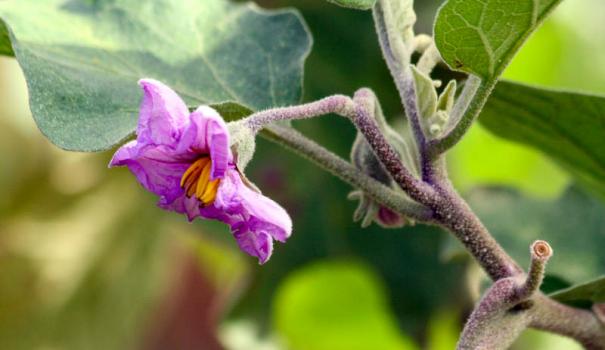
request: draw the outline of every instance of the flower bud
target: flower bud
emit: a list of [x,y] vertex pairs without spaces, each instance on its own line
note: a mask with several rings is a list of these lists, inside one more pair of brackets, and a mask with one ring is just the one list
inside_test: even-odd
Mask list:
[[[361,226],[365,228],[374,222],[385,228],[398,228],[404,226],[406,219],[400,214],[392,211],[376,202],[364,192],[360,190],[355,190],[349,194],[348,198],[352,200],[358,200],[359,204],[353,216],[354,221],[361,221]],[[351,155],[351,161],[361,171],[376,180],[394,189],[399,189],[392,179],[390,175],[382,165],[361,133],[358,133],[352,148]],[[385,123],[381,125],[384,129],[388,128],[390,132],[385,132],[385,136],[389,139],[389,135],[399,136]],[[393,140],[388,140],[396,149],[401,147],[405,143],[401,140],[393,141]]]

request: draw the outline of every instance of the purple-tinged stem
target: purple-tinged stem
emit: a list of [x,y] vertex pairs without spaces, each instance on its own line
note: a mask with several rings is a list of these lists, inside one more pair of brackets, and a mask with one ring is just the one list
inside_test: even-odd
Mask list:
[[354,108],[354,103],[350,97],[342,95],[333,95],[320,100],[296,106],[276,108],[258,112],[251,115],[244,120],[254,132],[258,132],[265,126],[278,121],[285,121],[310,118],[331,113],[342,115],[351,115]]
[[396,34],[388,31],[389,25],[386,21],[384,9],[380,0],[374,7],[373,13],[376,30],[383,55],[400,96],[407,118],[411,125],[414,136],[419,152],[421,168],[423,179],[428,179],[432,177],[430,163],[428,157],[427,139],[422,128],[417,104],[416,89],[414,79],[409,67],[409,57],[403,58],[395,51],[393,45],[400,39],[389,37]]
[[538,329],[570,337],[576,340],[588,350],[605,350],[605,326],[593,312],[571,307],[557,302],[541,294],[534,298],[535,303],[532,309],[533,316],[529,326]]
[[374,97],[367,89],[360,89],[355,95],[354,100],[356,104],[355,114],[350,118],[357,128],[364,136],[372,148],[374,152],[398,185],[413,199],[425,205],[429,203],[434,203],[437,199],[435,191],[427,184],[414,177],[412,173],[404,166],[399,155],[386,139],[380,130],[373,115]]
[[269,139],[285,146],[299,154],[309,159],[319,166],[335,175],[356,188],[363,190],[369,197],[393,211],[423,222],[430,219],[431,212],[425,207],[417,203],[408,200],[395,191],[376,180],[359,171],[356,167],[303,135],[291,127],[273,125],[265,128],[263,135]]

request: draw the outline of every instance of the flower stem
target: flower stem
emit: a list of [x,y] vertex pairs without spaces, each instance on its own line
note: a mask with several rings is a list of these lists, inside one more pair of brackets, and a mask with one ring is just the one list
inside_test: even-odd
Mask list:
[[265,126],[278,121],[285,121],[310,118],[331,113],[342,115],[349,115],[354,108],[354,103],[350,97],[342,95],[333,95],[320,100],[296,106],[276,108],[258,112],[251,115],[242,121],[246,123],[254,132],[258,132]]
[[267,127],[263,130],[262,135],[271,140],[285,146],[299,154],[309,159],[319,166],[335,175],[356,188],[363,190],[366,194],[377,202],[396,212],[420,221],[427,221],[430,217],[431,213],[427,208],[417,203],[408,200],[393,190],[370,177],[362,173],[353,165],[306,137],[296,130],[290,127],[273,125]]

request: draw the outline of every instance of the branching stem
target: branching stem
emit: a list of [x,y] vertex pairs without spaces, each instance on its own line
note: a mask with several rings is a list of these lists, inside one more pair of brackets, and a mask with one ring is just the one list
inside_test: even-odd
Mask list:
[[364,174],[351,164],[303,135],[291,127],[279,126],[269,126],[264,129],[262,135],[271,140],[281,144],[301,155],[355,187],[360,189],[377,202],[396,212],[420,221],[426,221],[430,219],[431,214],[429,210],[423,206],[411,201],[407,200],[398,193],[383,184]]

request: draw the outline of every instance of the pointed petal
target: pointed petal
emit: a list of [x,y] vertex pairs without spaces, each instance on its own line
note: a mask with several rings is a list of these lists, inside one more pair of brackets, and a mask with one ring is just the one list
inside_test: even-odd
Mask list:
[[139,84],[143,90],[144,94],[140,109],[139,122],[137,129],[138,140],[147,143],[151,143],[167,145],[175,145],[178,141],[183,130],[187,126],[189,112],[184,102],[172,89],[160,82],[152,79],[141,79]]

